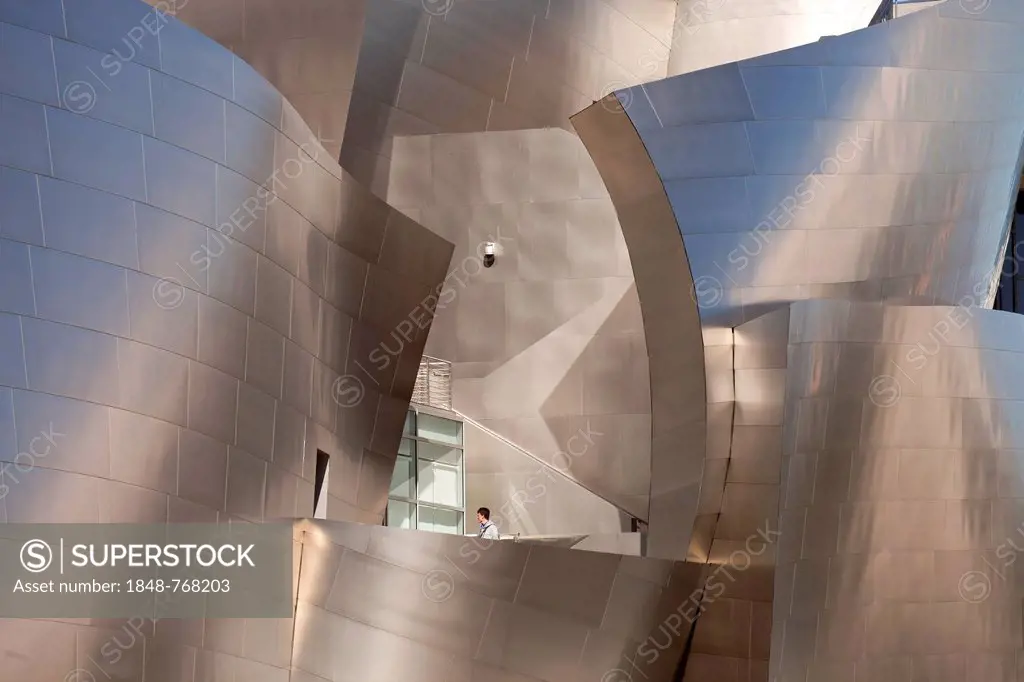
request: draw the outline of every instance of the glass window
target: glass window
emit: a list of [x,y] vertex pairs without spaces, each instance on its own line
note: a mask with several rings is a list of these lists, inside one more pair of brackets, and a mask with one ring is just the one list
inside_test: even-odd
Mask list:
[[418,461],[417,481],[418,501],[446,505],[444,506],[458,507],[462,506],[462,478],[460,468],[436,462],[424,461]]
[[[461,422],[416,413],[410,410],[406,423],[406,436],[401,440],[390,486],[386,525],[394,527],[416,529],[445,533],[462,534],[464,525],[464,478]],[[415,439],[423,438],[442,442],[438,443]]]
[[461,535],[463,531],[462,513],[457,511],[421,505],[419,509],[419,529],[436,532]]
[[418,459],[423,460],[436,461],[456,466],[461,466],[462,462],[462,451],[461,449],[425,442],[419,442],[417,445],[417,455]]
[[413,499],[414,472],[412,458],[399,455],[397,459],[392,479],[390,491],[390,496],[407,499]]
[[460,422],[436,417],[420,413],[417,417],[417,435],[422,438],[426,438],[435,441],[457,445],[462,445],[462,426]]
[[397,500],[389,500],[387,507],[387,526],[391,527],[407,529],[412,529],[416,528],[416,508],[414,504]]

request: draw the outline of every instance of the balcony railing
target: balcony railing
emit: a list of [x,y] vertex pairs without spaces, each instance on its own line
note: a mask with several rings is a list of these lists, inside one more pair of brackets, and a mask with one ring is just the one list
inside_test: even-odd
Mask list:
[[451,369],[451,362],[424,355],[420,364],[411,402],[443,410],[452,410]]

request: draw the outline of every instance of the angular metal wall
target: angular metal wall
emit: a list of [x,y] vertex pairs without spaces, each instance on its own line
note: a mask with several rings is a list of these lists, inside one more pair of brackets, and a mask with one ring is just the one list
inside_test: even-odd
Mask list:
[[[633,2],[581,0],[475,2],[464,0],[425,3],[403,0],[370,5],[342,164],[393,205],[457,244],[449,284],[457,294],[437,316],[429,352],[455,362],[456,408],[541,460],[570,459],[556,465],[629,514],[646,520],[648,512],[649,391],[642,329],[628,258],[607,193],[577,138],[566,131],[569,115],[612,90],[665,75],[675,12],[674,0]],[[549,494],[540,503],[524,488],[528,478],[491,463],[501,447],[483,437],[483,475],[474,479],[492,509],[516,505],[528,532],[562,532],[570,520],[576,532],[608,532],[608,503],[580,489],[564,507]],[[565,458],[568,439],[589,422],[602,436],[579,457]],[[482,271],[477,253],[487,238],[500,242],[497,266]],[[510,501],[529,494],[529,510]]]
[[[42,0],[32,5],[1,4],[0,161],[0,453],[11,464],[41,430],[51,427],[66,436],[65,445],[24,475],[5,467],[2,513],[7,522],[244,520],[311,515],[317,449],[333,456],[327,514],[330,518],[380,521],[401,430],[430,319],[429,297],[444,276],[453,247],[359,187],[326,153],[289,103],[250,67],[215,42],[133,0]],[[420,328],[406,340],[394,330],[419,309]]]
[[685,248],[659,180],[640,139],[620,109],[594,107],[573,120],[603,176],[616,209],[631,256],[638,294],[641,302],[649,362],[652,414],[650,531],[648,549],[651,555],[685,559],[697,514],[701,474],[705,467],[708,410],[704,350],[696,302],[678,294],[691,288]]
[[[394,141],[395,177],[388,201],[456,245],[448,286],[428,341],[428,353],[453,361],[453,408],[596,493],[584,508],[570,498],[529,490],[530,471],[511,472],[508,450],[489,438],[476,439],[468,451],[470,465],[497,475],[468,479],[474,496],[486,496],[483,506],[520,512],[526,534],[607,533],[631,528],[606,525],[607,500],[632,516],[647,520],[650,479],[650,398],[646,344],[629,258],[612,203],[580,139],[561,129],[413,136]],[[483,268],[480,255],[485,241],[494,241],[498,252],[493,268]],[[558,486],[562,477],[556,470],[544,479]],[[510,501],[511,496],[525,497],[522,505]]]
[[368,3],[364,40],[360,50],[351,109],[341,160],[343,167],[380,196],[386,198],[394,139],[401,136],[567,127],[569,116],[616,89],[666,76],[675,12],[674,0],[381,0]]
[[[535,455],[475,421],[465,421],[464,434],[467,457],[465,461],[466,507],[472,514],[480,507],[488,507],[501,534],[506,535],[568,537],[593,534],[618,534],[631,528],[629,515],[596,493],[580,484],[577,478],[571,477],[571,466],[578,460],[570,456],[550,457],[563,450],[559,445],[547,450],[548,460],[539,459]],[[580,437],[572,442],[580,442],[579,452],[585,456],[584,446],[591,448],[591,460],[597,454],[596,445],[601,434],[592,446]]]

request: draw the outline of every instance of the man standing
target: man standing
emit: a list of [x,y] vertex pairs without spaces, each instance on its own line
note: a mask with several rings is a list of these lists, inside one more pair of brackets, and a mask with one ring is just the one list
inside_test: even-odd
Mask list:
[[484,539],[493,540],[499,540],[500,538],[498,530],[496,526],[490,519],[490,510],[485,507],[478,508],[477,517],[480,526],[479,537]]

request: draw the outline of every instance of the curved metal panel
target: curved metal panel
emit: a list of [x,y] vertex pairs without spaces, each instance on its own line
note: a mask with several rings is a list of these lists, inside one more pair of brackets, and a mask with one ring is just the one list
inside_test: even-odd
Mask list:
[[877,0],[823,0],[807,3],[790,0],[748,0],[744,2],[732,2],[728,0],[679,0],[667,75],[672,76],[771,53],[814,42],[823,36],[841,35],[868,26],[880,4]]
[[[304,522],[302,569],[299,579],[291,679],[382,682],[403,679],[431,682],[529,682],[670,680],[686,639],[678,612],[699,582],[702,567],[667,561],[523,543],[501,542],[342,523]],[[647,645],[648,655],[638,655],[638,641]]]
[[677,294],[691,289],[687,253],[659,179],[636,132],[619,106],[594,107],[572,119],[604,180],[616,208],[629,252],[642,309],[650,372],[652,409],[651,492],[647,551],[650,555],[684,559],[697,513],[700,483],[705,467],[707,412],[706,387],[700,322],[695,300]]
[[[621,168],[652,164],[664,192],[648,191],[670,205],[675,219],[650,220],[642,229],[664,232],[666,240],[681,232],[688,260],[677,259],[678,272],[692,271],[692,287],[705,328],[732,327],[794,300],[810,298],[900,299],[953,302],[966,294],[990,301],[996,263],[1006,236],[1010,199],[1016,188],[1024,123],[1019,105],[1020,72],[996,75],[992,71],[1020,59],[1016,10],[992,5],[984,15],[972,14],[954,3],[800,48],[672,78],[620,92],[573,118],[592,152],[617,140],[643,144],[644,150],[610,154],[597,163],[607,181],[620,157],[637,161]],[[689,337],[676,327],[663,343],[682,346]],[[607,114],[618,106],[626,112],[617,122]],[[607,134],[588,121],[606,119]],[[619,207],[620,219],[633,208]]]
[[772,667],[775,680],[818,682],[846,679],[1016,679],[1021,646],[1020,578],[1015,562],[1021,518],[1021,355],[1024,351],[1024,317],[972,307],[914,307],[834,301],[794,303],[790,331],[790,375],[786,399],[785,477],[781,515],[783,540],[779,550],[773,623]]
[[385,198],[392,169],[392,140],[411,135],[521,130],[555,127],[569,129],[568,116],[614,90],[665,76],[674,27],[676,0],[490,0],[386,0],[368,3],[364,40],[360,50],[351,109],[341,164],[374,192]]
[[[0,49],[19,52],[0,78],[0,462],[16,462],[38,432],[58,431],[72,447],[54,446],[29,472],[2,470],[1,519],[10,522],[110,522],[251,521],[310,513],[318,449],[333,455],[327,516],[377,522],[383,509],[407,404],[452,246],[358,187],[327,155],[289,103],[236,57],[183,26],[128,0],[66,0],[66,28],[35,32],[47,21],[0,3]],[[697,587],[701,567],[610,554],[488,542],[360,525],[322,522],[298,525],[294,619],[113,622],[6,621],[0,624],[14,679],[84,682],[101,678],[174,682],[376,680],[554,682],[569,679],[620,679],[638,667],[649,679],[668,679],[685,644],[677,611]],[[156,21],[161,30],[142,34],[156,45],[118,58],[119,30]],[[676,627],[651,661],[636,662],[637,642],[665,635],[666,621]]]
[[[8,521],[159,521],[273,518],[311,515],[318,449],[333,457],[327,517],[378,522],[383,513],[397,445],[433,309],[432,301],[450,260],[452,246],[358,186],[328,155],[288,102],[239,58],[182,24],[134,0],[75,0],[63,3],[66,22],[45,33],[10,3],[0,4],[0,31],[5,67],[0,82],[0,319],[4,328],[1,425],[19,424],[19,438],[31,437],[27,429],[49,424],[76,444],[5,484],[4,515]],[[19,444],[4,443],[0,461],[15,463]]]
[[[150,4],[169,12],[181,21],[220,43],[250,65],[282,94],[295,108],[317,137],[332,159],[338,159],[345,133],[365,15],[365,0],[338,0],[326,3],[315,0],[259,0],[243,2],[239,0],[144,0]],[[251,81],[248,86],[258,91],[264,88]]]

